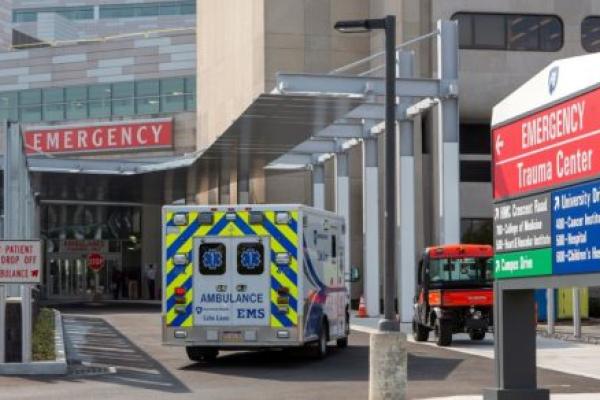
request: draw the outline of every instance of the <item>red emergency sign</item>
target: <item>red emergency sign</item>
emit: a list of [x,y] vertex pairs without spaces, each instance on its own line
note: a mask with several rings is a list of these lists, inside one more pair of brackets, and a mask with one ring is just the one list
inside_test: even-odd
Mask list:
[[600,174],[600,154],[596,154],[596,149],[600,149],[600,88],[589,92],[493,130],[492,139],[494,178],[494,199],[516,196],[540,189],[552,187],[594,177]]
[[75,126],[76,125],[64,126],[35,127],[25,130],[24,137],[27,154],[34,154],[39,152],[48,153],[71,153],[116,151],[136,149],[152,149],[169,147],[173,145],[172,119],[160,119],[156,120],[146,120],[100,124]]

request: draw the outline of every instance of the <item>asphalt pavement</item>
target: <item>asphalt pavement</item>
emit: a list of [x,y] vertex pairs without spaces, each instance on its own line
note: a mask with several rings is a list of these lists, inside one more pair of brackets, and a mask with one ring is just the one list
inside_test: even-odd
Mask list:
[[[323,361],[309,359],[301,354],[278,351],[260,352],[224,352],[213,365],[189,362],[183,348],[163,346],[160,342],[160,314],[156,305],[97,305],[63,307],[71,374],[65,377],[0,377],[0,399],[61,399],[128,399],[205,399],[209,400],[256,399],[366,399],[368,395],[368,333],[353,332],[349,348],[341,350],[331,346],[331,354]],[[408,343],[409,371],[408,399],[419,399],[463,395],[479,395],[484,387],[493,385],[493,361],[488,358],[420,344]],[[600,381],[568,374],[540,369],[539,380],[542,386],[551,388],[554,393],[600,393]]]

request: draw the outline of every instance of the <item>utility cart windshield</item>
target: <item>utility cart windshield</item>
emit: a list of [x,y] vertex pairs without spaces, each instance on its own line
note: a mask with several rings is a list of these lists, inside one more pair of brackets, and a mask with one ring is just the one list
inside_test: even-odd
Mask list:
[[453,286],[463,284],[470,285],[491,285],[493,279],[492,270],[492,259],[488,257],[483,258],[475,258],[431,259],[429,267],[429,279],[431,284],[435,286],[436,283],[442,285],[449,284]]

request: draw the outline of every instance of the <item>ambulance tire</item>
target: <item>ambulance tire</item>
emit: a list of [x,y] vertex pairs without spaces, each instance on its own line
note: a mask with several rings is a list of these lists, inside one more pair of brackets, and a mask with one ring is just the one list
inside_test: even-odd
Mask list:
[[316,359],[322,359],[326,357],[328,350],[327,346],[328,342],[328,326],[326,320],[323,320],[321,323],[320,333],[317,342],[313,346],[313,357]]
[[336,343],[338,348],[339,348],[343,349],[348,347],[348,338],[347,336],[342,338],[337,339]]
[[186,352],[188,356],[191,361],[200,362],[204,362],[211,363],[215,361],[218,355],[219,351],[216,349],[205,348],[197,346],[186,346]]

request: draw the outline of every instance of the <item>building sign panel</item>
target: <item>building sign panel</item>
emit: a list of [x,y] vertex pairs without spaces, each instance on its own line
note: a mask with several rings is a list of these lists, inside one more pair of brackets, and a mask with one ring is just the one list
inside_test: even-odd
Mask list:
[[0,243],[0,283],[7,284],[41,284],[41,269],[42,265],[41,250],[41,241],[26,241],[2,240]]
[[494,198],[498,199],[517,196],[533,191],[571,183],[600,175],[600,154],[596,154],[595,150],[600,148],[600,106],[600,88],[592,91],[501,127],[494,130],[492,136],[494,163]]
[[590,183],[574,186],[552,192],[553,216],[552,230],[554,261],[554,274],[563,274],[600,272],[600,181],[595,181]]
[[551,244],[551,207],[549,194],[544,194],[506,202],[498,203],[494,205],[494,243],[496,252],[510,252],[549,247]]
[[540,249],[514,252],[500,253],[496,253],[494,259],[494,275],[496,279],[511,278],[517,278],[537,276],[552,275],[552,248],[544,248]]
[[68,239],[64,239],[59,241],[59,252],[66,253],[79,253],[86,254],[90,253],[97,252],[105,253],[109,251],[109,241],[105,240],[92,240]]
[[46,153],[52,154],[73,153],[106,152],[141,150],[148,150],[164,148],[169,148],[173,146],[173,124],[172,119],[163,119],[123,121],[86,125],[51,126],[41,127],[30,127],[25,130],[24,137],[27,154]]

